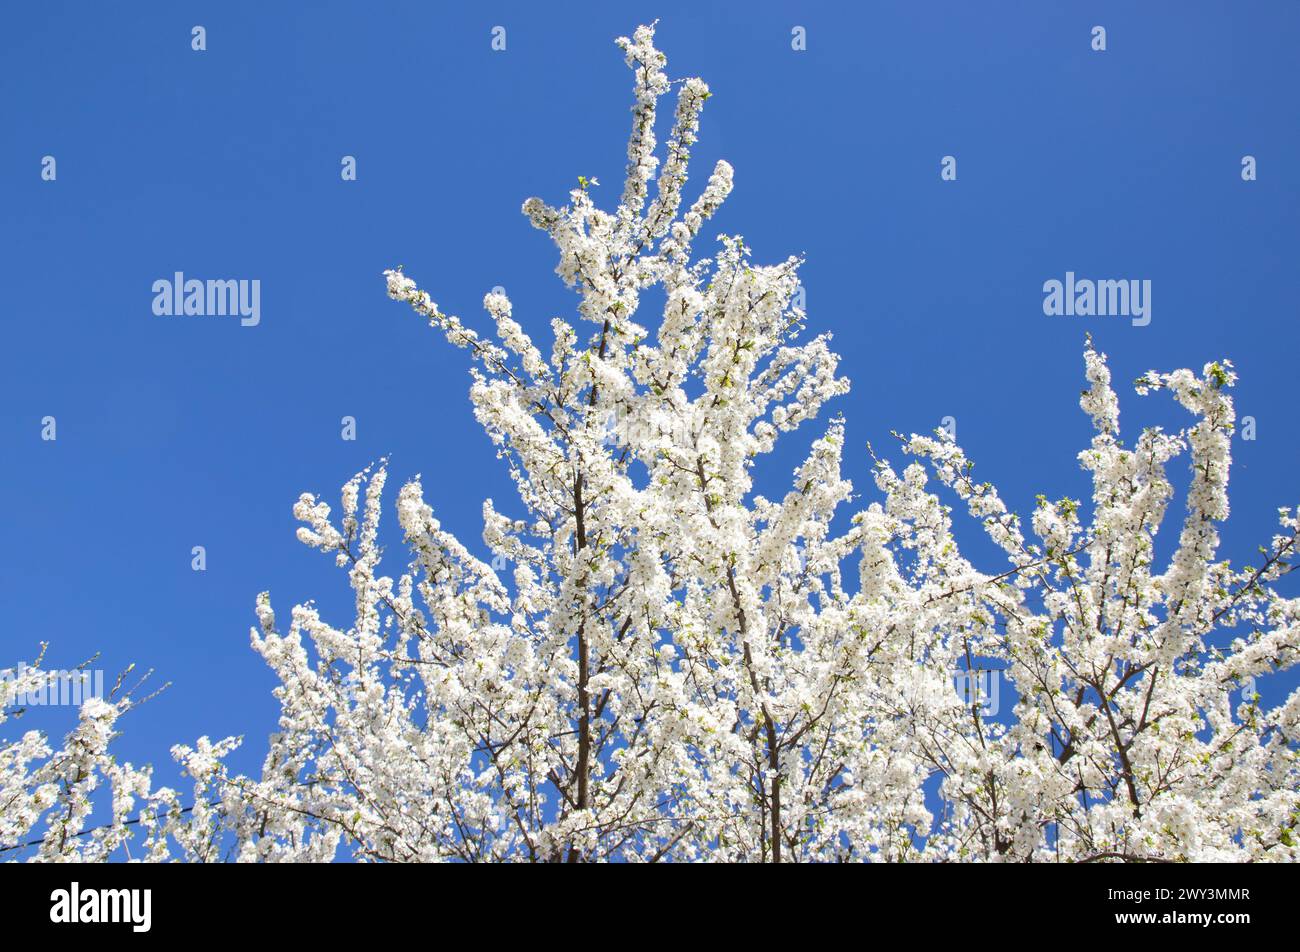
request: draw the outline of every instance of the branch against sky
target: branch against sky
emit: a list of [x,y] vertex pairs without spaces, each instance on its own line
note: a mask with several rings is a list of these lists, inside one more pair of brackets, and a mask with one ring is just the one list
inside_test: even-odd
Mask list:
[[[340,518],[311,494],[298,499],[299,540],[334,557],[355,593],[355,620],[338,629],[311,604],[294,606],[285,629],[262,593],[251,643],[279,679],[280,720],[259,778],[232,775],[222,762],[236,740],[174,749],[195,782],[191,805],[106,754],[120,706],[90,700],[60,753],[34,732],[0,750],[0,845],[47,859],[102,859],[144,830],[145,859],[329,860],[340,853],[381,861],[1229,860],[1298,858],[1300,690],[1272,711],[1247,698],[1233,710],[1228,693],[1245,680],[1294,666],[1300,651],[1300,603],[1268,587],[1288,570],[1298,534],[1295,510],[1281,510],[1280,530],[1252,567],[1218,561],[1218,527],[1226,518],[1234,374],[1228,361],[1140,379],[1138,391],[1167,390],[1194,420],[1178,434],[1146,429],[1126,448],[1105,356],[1086,345],[1083,405],[1097,433],[1079,459],[1094,481],[1091,501],[1041,500],[1026,529],[945,433],[902,438],[906,467],[875,460],[878,500],[850,515],[854,488],[841,474],[844,422],[820,420],[825,402],[848,391],[828,335],[805,338],[797,258],[760,266],[740,236],[723,236],[711,258],[693,247],[732,189],[732,166],[720,161],[689,205],[683,192],[708,88],[699,78],[670,83],[650,26],[618,41],[634,79],[626,183],[612,213],[595,206],[600,184],[583,178],[560,208],[529,198],[522,212],[558,246],[557,274],[577,293],[577,321],[552,320],[550,348],[536,346],[501,293],[483,299],[497,336],[488,340],[445,312],[399,268],[386,272],[387,289],[473,358],[470,403],[518,488],[518,500],[483,503],[485,562],[440,526],[416,476],[397,491],[396,513],[411,559],[396,578],[381,574],[380,520],[387,461],[361,471],[343,486]],[[755,461],[801,424],[817,427],[810,451],[779,500],[754,493]],[[1154,565],[1155,539],[1175,494],[1166,467],[1185,453],[1192,473],[1177,549],[1162,570]],[[1002,670],[1016,707],[1002,719],[953,691],[953,676],[980,668]],[[947,498],[965,506],[1007,560],[980,570],[959,553]],[[103,782],[112,789],[112,822],[88,830],[90,793]],[[668,141],[655,141],[656,111],[676,87]],[[657,321],[638,312],[644,290],[665,302]]]

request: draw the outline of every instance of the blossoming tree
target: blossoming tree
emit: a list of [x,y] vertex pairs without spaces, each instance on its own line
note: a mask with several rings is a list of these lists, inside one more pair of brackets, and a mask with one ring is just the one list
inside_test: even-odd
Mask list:
[[[259,777],[234,776],[222,763],[235,740],[174,750],[196,783],[192,804],[106,756],[114,721],[128,703],[90,702],[61,753],[32,733],[0,752],[0,845],[45,858],[101,858],[142,832],[145,858],[325,860],[340,854],[382,861],[1240,860],[1298,858],[1300,690],[1272,711],[1229,693],[1248,679],[1295,665],[1300,647],[1300,603],[1267,587],[1288,570],[1299,527],[1290,509],[1258,565],[1235,569],[1217,557],[1217,525],[1226,518],[1233,374],[1229,363],[1143,377],[1139,390],[1167,390],[1194,418],[1183,433],[1147,429],[1125,446],[1106,360],[1088,343],[1083,403],[1097,434],[1080,459],[1094,481],[1090,503],[1041,501],[1025,529],[947,435],[904,437],[905,469],[874,461],[878,500],[832,527],[855,497],[841,470],[844,424],[826,422],[779,500],[754,493],[754,467],[783,434],[815,423],[827,401],[848,391],[827,336],[805,339],[796,259],[760,266],[740,237],[723,237],[711,259],[693,246],[732,188],[732,167],[720,161],[692,204],[683,195],[707,85],[682,81],[662,157],[654,133],[659,102],[672,88],[650,26],[618,41],[635,80],[626,182],[615,210],[599,210],[585,178],[560,208],[529,198],[522,210],[559,248],[558,274],[577,293],[577,324],[554,319],[546,351],[533,342],[501,293],[485,297],[495,342],[447,314],[400,269],[386,272],[388,290],[473,358],[471,404],[519,490],[508,506],[483,503],[483,560],[439,525],[416,477],[397,491],[396,513],[411,559],[395,576],[381,574],[380,519],[388,468],[380,462],[344,485],[339,516],[313,495],[298,499],[299,537],[348,571],[356,618],[339,628],[310,604],[293,607],[286,627],[261,594],[251,643],[279,679],[280,722]],[[1190,456],[1191,484],[1176,553],[1160,570],[1153,545],[1175,492],[1165,470],[1182,453]],[[957,672],[998,667],[1017,702],[1003,718],[952,688]],[[961,556],[951,527],[960,502],[1008,558],[984,571]],[[112,789],[111,821],[88,831],[88,793],[103,779]],[[640,316],[641,294],[657,286],[665,303],[656,322]]]

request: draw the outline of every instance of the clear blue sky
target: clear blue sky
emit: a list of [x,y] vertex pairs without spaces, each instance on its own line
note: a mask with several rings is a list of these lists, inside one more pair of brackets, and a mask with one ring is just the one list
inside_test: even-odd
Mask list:
[[[737,4],[695,3],[546,4],[322,3],[12,3],[0,15],[0,188],[4,330],[0,397],[3,666],[51,642],[49,664],[68,667],[99,649],[109,673],[134,661],[174,687],[126,720],[119,752],[175,782],[166,748],[202,735],[248,734],[236,766],[255,771],[276,718],[271,675],[247,646],[255,593],[268,588],[283,618],[293,603],[315,597],[337,625],[350,622],[345,576],[295,541],[290,505],[302,490],[328,494],[369,461],[391,453],[393,487],[418,471],[443,522],[480,550],[482,497],[509,508],[513,490],[468,409],[466,359],[385,295],[380,271],[400,263],[450,312],[480,323],[482,294],[502,284],[528,330],[545,340],[550,316],[572,313],[573,298],[553,275],[554,247],[518,213],[529,194],[560,203],[578,175],[597,176],[611,205],[620,187],[631,93],[613,38],[656,16],[672,76],[702,75],[712,86],[697,153],[695,188],[719,156],[736,166],[736,191],[712,230],[743,234],[761,261],[803,252],[811,330],[832,330],[854,391],[833,408],[848,416],[850,445],[889,447],[889,430],[927,431],[954,415],[960,441],[1013,507],[1028,513],[1035,495],[1087,497],[1075,457],[1091,434],[1078,405],[1085,330],[1111,355],[1130,437],[1141,423],[1183,424],[1165,396],[1132,396],[1126,384],[1140,373],[1230,357],[1239,369],[1238,412],[1257,417],[1258,440],[1234,443],[1233,516],[1223,554],[1243,563],[1274,533],[1276,506],[1300,503],[1295,256],[1300,243],[1299,4],[1287,2]],[[260,279],[261,325],[153,316],[151,283],[178,270],[192,277]],[[1065,274],[1153,281],[1153,323],[1043,316],[1041,284]],[[804,429],[760,475],[760,485],[778,491],[814,433]],[[846,474],[873,499],[866,453],[855,454]],[[1002,567],[965,522],[958,533],[993,571]],[[340,181],[341,156],[357,157],[358,181]],[[958,181],[940,181],[941,156],[957,157]],[[1259,181],[1241,181],[1244,154],[1257,156]],[[358,440],[339,439],[341,416],[358,419]],[[57,417],[58,441],[40,441],[43,416]],[[207,548],[207,572],[190,570],[192,546]],[[193,25],[207,28],[207,52],[190,50]],[[1090,50],[1090,29],[1107,27],[1107,51]],[[792,26],[807,28],[808,50],[790,50]],[[493,26],[507,27],[507,51],[489,49]],[[40,180],[42,156],[57,158],[57,181]],[[1295,681],[1263,685],[1270,702]]]

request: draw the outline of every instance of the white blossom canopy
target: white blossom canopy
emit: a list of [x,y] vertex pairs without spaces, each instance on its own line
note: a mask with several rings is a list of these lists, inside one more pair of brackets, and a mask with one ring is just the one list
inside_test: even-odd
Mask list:
[[[784,433],[816,423],[827,400],[848,392],[827,334],[805,340],[797,260],[757,265],[741,237],[723,236],[713,257],[698,257],[693,245],[733,188],[732,166],[719,161],[696,199],[686,205],[689,161],[709,89],[699,78],[670,83],[650,25],[619,41],[635,83],[626,182],[613,212],[595,206],[596,182],[583,179],[560,208],[529,198],[522,211],[559,249],[558,275],[577,293],[577,324],[554,319],[545,352],[525,331],[502,293],[485,297],[495,342],[445,312],[400,269],[386,272],[388,290],[473,358],[472,409],[509,468],[519,499],[483,505],[483,560],[440,526],[416,476],[396,493],[396,515],[411,557],[396,577],[381,574],[380,517],[387,462],[361,471],[343,486],[340,515],[310,494],[296,502],[300,541],[335,557],[355,595],[355,618],[338,628],[310,604],[294,606],[285,628],[262,593],[251,643],[277,676],[281,714],[260,777],[236,776],[223,764],[236,739],[173,750],[196,784],[189,801],[107,754],[115,723],[131,699],[89,701],[61,751],[34,731],[0,749],[0,845],[45,860],[102,859],[140,838],[135,858],[404,861],[1295,860],[1298,854],[1300,690],[1269,711],[1252,694],[1233,707],[1229,693],[1247,681],[1297,664],[1300,604],[1268,587],[1288,570],[1300,526],[1289,508],[1257,564],[1236,568],[1218,558],[1218,527],[1226,518],[1234,374],[1228,361],[1140,379],[1138,391],[1167,390],[1193,420],[1176,434],[1146,428],[1126,447],[1105,356],[1086,345],[1083,405],[1097,432],[1079,460],[1092,477],[1092,500],[1041,500],[1026,528],[947,435],[902,437],[905,468],[874,460],[875,499],[862,509],[842,473],[843,421],[825,422],[781,499],[755,493],[754,467]],[[1154,565],[1155,539],[1176,496],[1168,465],[1185,454],[1191,475],[1177,548],[1166,566]],[[999,668],[1015,707],[1000,718],[952,688],[957,673]],[[1007,558],[982,570],[961,556],[952,528],[961,504]],[[88,828],[91,792],[105,782],[112,790],[111,822]],[[654,134],[659,103],[676,86],[676,109],[662,150]],[[25,687],[0,680],[0,721]],[[639,313],[643,291],[665,302],[656,321]]]

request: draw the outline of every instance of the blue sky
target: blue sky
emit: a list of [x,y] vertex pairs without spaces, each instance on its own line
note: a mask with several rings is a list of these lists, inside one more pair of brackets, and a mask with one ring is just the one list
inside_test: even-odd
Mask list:
[[[1135,397],[1126,387],[1139,373],[1232,358],[1239,372],[1238,413],[1257,418],[1255,442],[1234,441],[1233,514],[1222,554],[1243,563],[1274,533],[1276,506],[1297,504],[1300,433],[1295,404],[1300,129],[1295,120],[1300,6],[1292,3],[696,3],[549,4],[263,3],[8,4],[0,18],[0,201],[3,205],[4,371],[0,379],[3,666],[50,646],[49,665],[66,668],[97,652],[110,675],[133,661],[174,686],[124,721],[120,753],[175,782],[166,748],[200,736],[249,735],[235,766],[255,771],[276,718],[272,677],[247,645],[255,593],[268,588],[279,611],[313,597],[337,624],[349,623],[347,582],[328,559],[296,543],[290,506],[303,490],[328,496],[368,462],[391,453],[392,486],[418,472],[443,523],[480,550],[480,501],[488,494],[507,512],[513,489],[468,409],[466,359],[385,294],[381,270],[400,263],[449,311],[482,328],[482,294],[504,285],[525,328],[544,340],[551,315],[572,315],[573,297],[553,274],[554,247],[518,213],[527,195],[560,203],[578,175],[598,176],[608,206],[618,198],[631,90],[613,38],[655,17],[672,76],[701,75],[712,85],[695,160],[695,188],[718,157],[736,166],[736,190],[712,230],[743,234],[761,262],[803,252],[810,330],[831,330],[854,390],[832,409],[845,413],[851,447],[890,448],[889,430],[928,431],[953,415],[959,440],[1013,507],[1027,514],[1036,495],[1087,497],[1075,456],[1091,435],[1078,405],[1085,331],[1111,356],[1129,437],[1143,424],[1183,425],[1167,396]],[[1044,316],[1041,285],[1064,274],[1152,280],[1152,323]],[[173,275],[261,280],[261,323],[153,316],[151,283]],[[815,432],[804,429],[759,473],[759,485],[779,492]],[[873,499],[866,452],[849,456],[845,473]],[[961,523],[958,536],[1000,570],[975,526]],[[341,156],[357,157],[358,181],[340,180]],[[1242,182],[1241,156],[1257,157],[1258,181]],[[958,180],[940,181],[942,156],[957,157]],[[207,51],[190,50],[193,25],[207,28]],[[357,418],[357,440],[339,439],[343,415]],[[44,416],[57,418],[57,442],[40,440]],[[190,570],[194,545],[206,547],[207,571]],[[807,28],[807,51],[791,50],[793,26]],[[1106,52],[1089,48],[1096,24],[1107,28]],[[506,27],[506,52],[489,48],[495,25]],[[56,157],[57,180],[41,181],[44,155]],[[1296,680],[1261,685],[1271,702]]]

